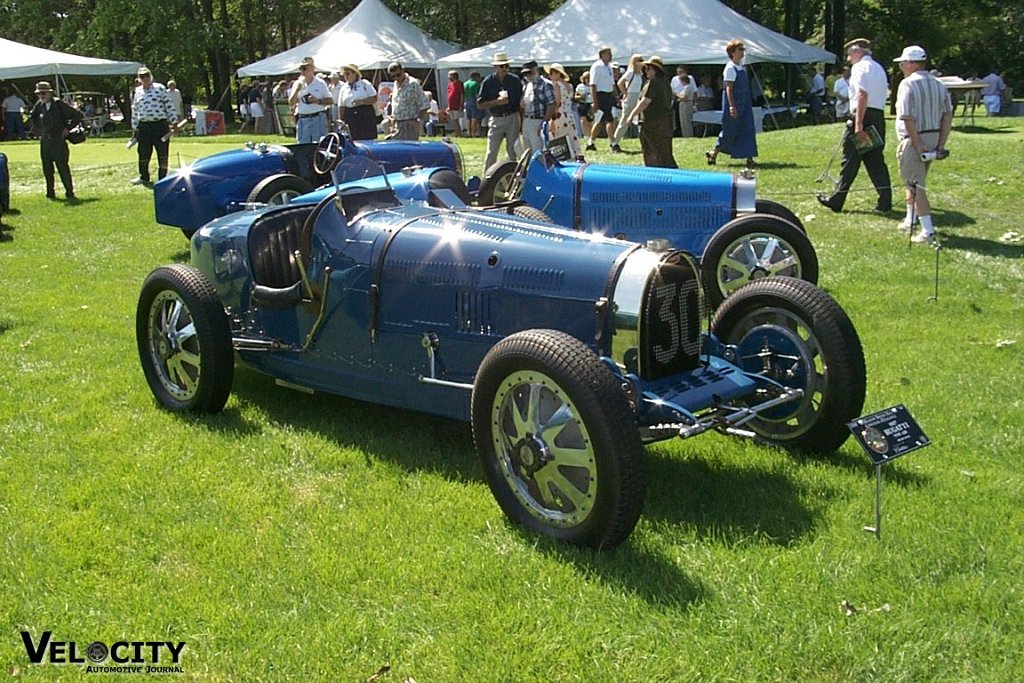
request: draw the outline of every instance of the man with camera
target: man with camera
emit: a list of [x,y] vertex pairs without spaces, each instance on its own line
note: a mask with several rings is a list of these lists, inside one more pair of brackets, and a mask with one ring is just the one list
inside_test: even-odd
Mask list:
[[328,84],[317,74],[313,58],[305,56],[299,65],[300,77],[293,83],[289,97],[289,103],[295,116],[296,124],[296,143],[315,143],[328,133],[328,113],[333,101]]
[[54,91],[48,82],[42,81],[37,84],[35,92],[39,99],[29,114],[29,122],[39,137],[41,158],[46,187],[46,197],[51,200],[56,199],[54,167],[58,172],[65,190],[66,197],[69,202],[76,201],[69,161],[69,151],[67,139],[70,129],[83,119],[82,113],[60,100],[54,98]]
[[896,130],[899,140],[897,154],[900,178],[906,183],[906,216],[899,226],[901,230],[911,230],[916,216],[923,230],[912,238],[915,242],[932,243],[935,237],[925,183],[931,160],[946,158],[945,144],[951,129],[951,101],[946,87],[926,69],[926,52],[921,46],[913,45],[905,48],[897,60],[904,78],[899,85],[896,102]]

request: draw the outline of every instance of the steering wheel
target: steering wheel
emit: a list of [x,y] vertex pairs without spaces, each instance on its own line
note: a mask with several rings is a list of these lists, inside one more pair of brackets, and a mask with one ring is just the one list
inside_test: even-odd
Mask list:
[[342,156],[341,151],[341,138],[337,133],[331,132],[323,137],[317,145],[313,158],[313,168],[316,173],[322,175],[328,174],[337,164]]

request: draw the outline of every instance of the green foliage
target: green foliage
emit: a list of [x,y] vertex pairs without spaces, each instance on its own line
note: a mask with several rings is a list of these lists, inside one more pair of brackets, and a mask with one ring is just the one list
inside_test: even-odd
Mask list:
[[[76,680],[84,675],[78,666],[29,666],[18,632],[52,630],[60,640],[183,640],[186,681],[364,681],[386,664],[393,668],[381,681],[589,681],[765,680],[914,682],[935,680],[1020,681],[1024,676],[1019,644],[1024,628],[1024,480],[1021,378],[1024,366],[1024,243],[1000,238],[1021,228],[1018,187],[1024,126],[1020,119],[979,119],[978,126],[951,135],[952,158],[935,164],[928,186],[942,240],[938,301],[933,302],[935,251],[896,232],[897,216],[872,213],[874,194],[862,173],[843,214],[828,213],[814,201],[815,179],[840,135],[839,126],[806,127],[760,135],[759,196],[779,200],[802,216],[821,260],[821,284],[845,306],[863,341],[869,373],[867,410],[906,402],[934,443],[885,467],[882,540],[860,531],[873,520],[874,470],[852,442],[816,461],[717,434],[648,447],[648,493],[644,516],[630,540],[615,553],[594,554],[543,542],[506,525],[480,474],[467,425],[322,395],[295,394],[252,371],[240,370],[225,412],[205,418],[172,415],[157,407],[142,377],[134,341],[134,310],[141,283],[153,267],[189,258],[180,232],[153,224],[151,192],[128,185],[135,159],[120,140],[90,141],[71,151],[80,205],[45,201],[36,143],[9,143],[15,208],[0,249],[0,534],[0,624],[0,668],[36,680]],[[185,161],[242,143],[238,137],[174,140],[171,156]],[[675,156],[683,167],[700,168],[709,139],[675,140]],[[601,140],[594,161],[640,164],[636,140],[624,140],[626,155],[612,155]],[[462,140],[468,170],[483,164],[483,142]],[[721,157],[724,172],[743,167]]]
[[[238,67],[292,47],[311,38],[332,25],[357,5],[359,0],[264,0],[0,0],[0,35],[39,45],[115,59],[128,59],[147,63],[162,81],[174,76],[182,90],[214,105]],[[996,62],[1008,70],[1007,83],[1024,91],[1024,12],[1018,4],[984,0],[829,0],[846,6],[846,38],[864,36],[874,38],[879,56],[889,60],[907,44],[918,42],[926,47],[940,70],[965,75],[973,69],[985,71]],[[503,3],[482,3],[477,0],[450,0],[441,4],[411,0],[386,0],[391,9],[437,37],[456,42],[467,48],[497,40],[540,20],[562,3],[557,0],[515,0]],[[732,0],[726,4],[767,27],[819,45],[824,41],[827,0]],[[118,92],[124,87],[123,80],[110,79],[96,86]],[[787,11],[796,15],[787,23]]]

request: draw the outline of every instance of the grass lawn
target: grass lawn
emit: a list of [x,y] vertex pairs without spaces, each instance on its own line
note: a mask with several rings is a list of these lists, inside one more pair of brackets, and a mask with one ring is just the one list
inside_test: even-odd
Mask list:
[[[952,158],[934,165],[930,193],[941,241],[937,302],[933,300],[937,252],[896,233],[899,215],[880,216],[865,172],[841,215],[816,205],[817,177],[841,133],[838,125],[781,130],[760,136],[759,196],[782,201],[804,218],[821,263],[821,284],[844,305],[861,334],[869,372],[866,412],[905,402],[934,443],[885,467],[882,540],[861,530],[874,521],[874,468],[852,440],[831,456],[813,460],[715,434],[648,447],[648,498],[640,525],[621,549],[602,554],[561,547],[508,526],[482,478],[467,425],[333,397],[292,393],[252,371],[240,370],[225,412],[211,417],[179,417],[157,408],[140,370],[134,339],[134,310],[142,280],[153,267],[189,258],[181,232],[154,224],[151,191],[128,185],[136,166],[122,139],[92,140],[71,150],[79,205],[46,201],[36,143],[3,143],[11,162],[14,214],[6,217],[0,260],[0,665],[8,675],[34,680],[79,680],[85,665],[30,665],[20,631],[85,646],[94,641],[185,641],[180,681],[364,681],[387,665],[380,681],[872,681],[1024,681],[1024,240],[1024,219],[1019,205],[1024,167],[1024,119],[997,118],[951,135]],[[172,164],[238,145],[245,137],[175,139]],[[683,168],[699,168],[710,140],[676,140],[676,157]],[[626,155],[611,155],[602,140],[595,160],[640,164],[639,143],[625,140]],[[479,140],[462,144],[470,171],[478,172],[485,151]]]

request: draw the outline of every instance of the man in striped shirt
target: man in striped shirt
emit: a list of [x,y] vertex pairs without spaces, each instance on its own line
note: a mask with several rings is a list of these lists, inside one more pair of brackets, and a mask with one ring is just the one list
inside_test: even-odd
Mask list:
[[912,239],[917,242],[933,242],[935,238],[925,181],[931,162],[921,157],[927,153],[937,153],[939,159],[945,155],[945,144],[951,129],[951,101],[946,87],[926,69],[926,52],[921,46],[913,45],[905,48],[897,60],[904,77],[898,88],[896,104],[896,130],[899,140],[897,154],[900,178],[906,183],[907,214],[898,227],[908,230],[912,228],[915,216],[920,222],[922,230]]

